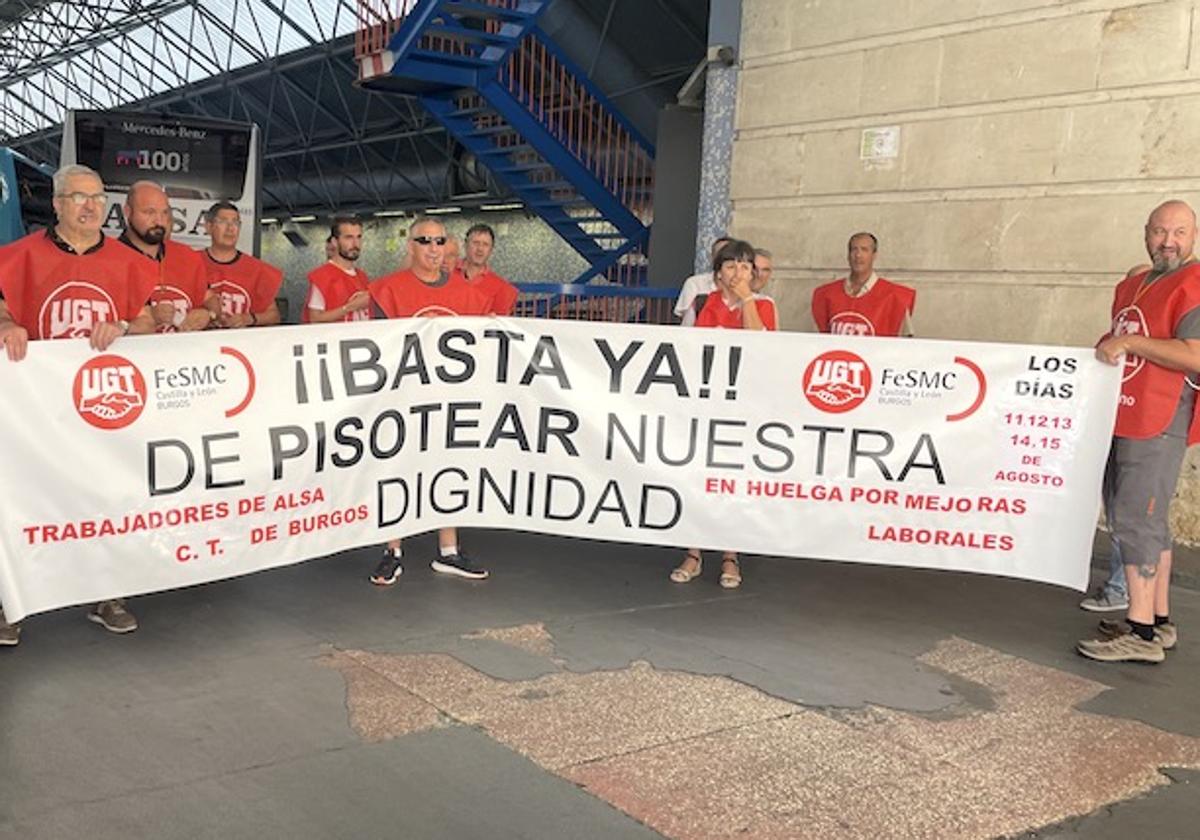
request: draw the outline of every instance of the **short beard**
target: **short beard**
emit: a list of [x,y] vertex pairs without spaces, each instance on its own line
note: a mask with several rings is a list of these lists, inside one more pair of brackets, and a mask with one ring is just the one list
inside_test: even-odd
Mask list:
[[166,235],[166,228],[157,226],[144,231],[138,231],[134,229],[140,238],[146,243],[152,245],[158,245],[162,243]]
[[1182,260],[1179,256],[1169,257],[1161,253],[1155,253],[1153,261],[1153,267],[1156,273],[1161,273],[1173,271],[1179,268],[1182,264]]
[[349,262],[355,262],[359,257],[361,252],[355,251],[348,252],[344,251],[339,248],[337,252],[339,257]]

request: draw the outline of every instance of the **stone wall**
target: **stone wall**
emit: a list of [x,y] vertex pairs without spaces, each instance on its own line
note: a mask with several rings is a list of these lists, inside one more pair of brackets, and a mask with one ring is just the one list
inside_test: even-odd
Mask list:
[[[855,230],[870,229],[880,237],[879,272],[917,287],[916,330],[929,337],[1088,345],[1106,328],[1112,286],[1126,269],[1145,260],[1140,230],[1151,207],[1173,195],[1194,201],[1200,196],[1200,28],[1195,0],[1127,4],[1097,0],[744,0],[740,84],[731,189],[734,233],[776,253],[776,289],[783,322],[800,328],[811,323],[808,302],[812,287],[844,271],[846,238]],[[863,160],[863,130],[895,126],[900,134],[896,158]],[[1200,539],[1200,505],[1176,504],[1178,534]],[[1180,499],[1200,496],[1200,477],[1194,457],[1185,468]]]

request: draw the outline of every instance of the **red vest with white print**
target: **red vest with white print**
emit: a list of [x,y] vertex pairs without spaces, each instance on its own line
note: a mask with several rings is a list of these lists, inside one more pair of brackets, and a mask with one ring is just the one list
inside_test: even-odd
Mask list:
[[231,262],[219,262],[205,251],[204,258],[210,288],[220,297],[222,313],[226,315],[259,313],[267,310],[274,301],[283,279],[283,273],[277,268],[248,254],[239,252]]
[[43,231],[28,235],[0,249],[0,287],[13,320],[27,330],[32,340],[87,337],[98,323],[136,319],[148,301],[157,279],[156,264],[115,240],[105,237],[100,247],[83,254],[69,253],[56,246]]
[[159,281],[151,295],[150,302],[154,305],[165,301],[173,306],[175,313],[172,323],[155,327],[157,332],[176,332],[190,310],[203,306],[208,290],[208,278],[204,255],[185,245],[168,240],[163,243],[163,259],[157,263]]
[[[1112,309],[1112,324],[1109,337],[1135,333],[1158,339],[1171,339],[1184,315],[1200,305],[1200,263],[1192,262],[1161,278],[1143,290],[1142,284],[1149,271],[1125,278],[1116,288]],[[1185,383],[1185,373],[1161,366],[1130,353],[1126,358],[1115,430],[1115,436],[1136,439],[1153,438],[1167,429],[1178,407]],[[1188,435],[1188,445],[1200,442],[1200,414],[1194,409]]]
[[840,279],[814,289],[812,300],[813,316],[819,330],[824,333],[859,335],[898,336],[903,326],[906,315],[913,310],[915,303],[915,290],[878,277],[870,290],[859,297],[852,297],[845,292],[845,279]]
[[[310,288],[301,317],[301,323],[310,323],[309,311],[313,288],[319,291],[323,299],[325,311],[335,310],[344,305],[355,292],[369,290],[369,283],[366,273],[356,267],[352,273],[348,273],[330,261],[308,273]],[[348,322],[371,320],[370,307],[348,313],[341,321]]]

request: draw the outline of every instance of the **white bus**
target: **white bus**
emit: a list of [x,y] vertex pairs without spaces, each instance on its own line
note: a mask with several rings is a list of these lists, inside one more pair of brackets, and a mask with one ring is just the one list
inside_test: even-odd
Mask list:
[[70,110],[64,121],[60,164],[81,163],[99,172],[109,199],[104,231],[118,237],[125,227],[122,207],[128,187],[139,180],[156,181],[166,189],[174,216],[172,240],[201,248],[209,243],[204,224],[204,214],[215,201],[226,200],[238,205],[243,221],[238,248],[258,256],[261,165],[258,127],[254,124],[175,115],[125,111],[94,111]]

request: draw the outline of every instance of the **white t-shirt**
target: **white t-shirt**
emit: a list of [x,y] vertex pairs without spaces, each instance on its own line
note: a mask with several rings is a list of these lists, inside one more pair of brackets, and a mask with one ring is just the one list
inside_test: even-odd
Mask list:
[[693,305],[696,298],[700,295],[712,294],[716,289],[712,271],[689,276],[683,283],[674,308],[674,313],[682,318],[681,325],[686,326],[693,326],[696,318],[696,312]]
[[[326,308],[326,303],[322,292],[314,285],[310,284],[310,293],[306,304],[308,308],[319,311],[324,311]],[[356,270],[352,269],[348,270],[329,261],[329,263],[340,269],[349,276],[356,276]]]

